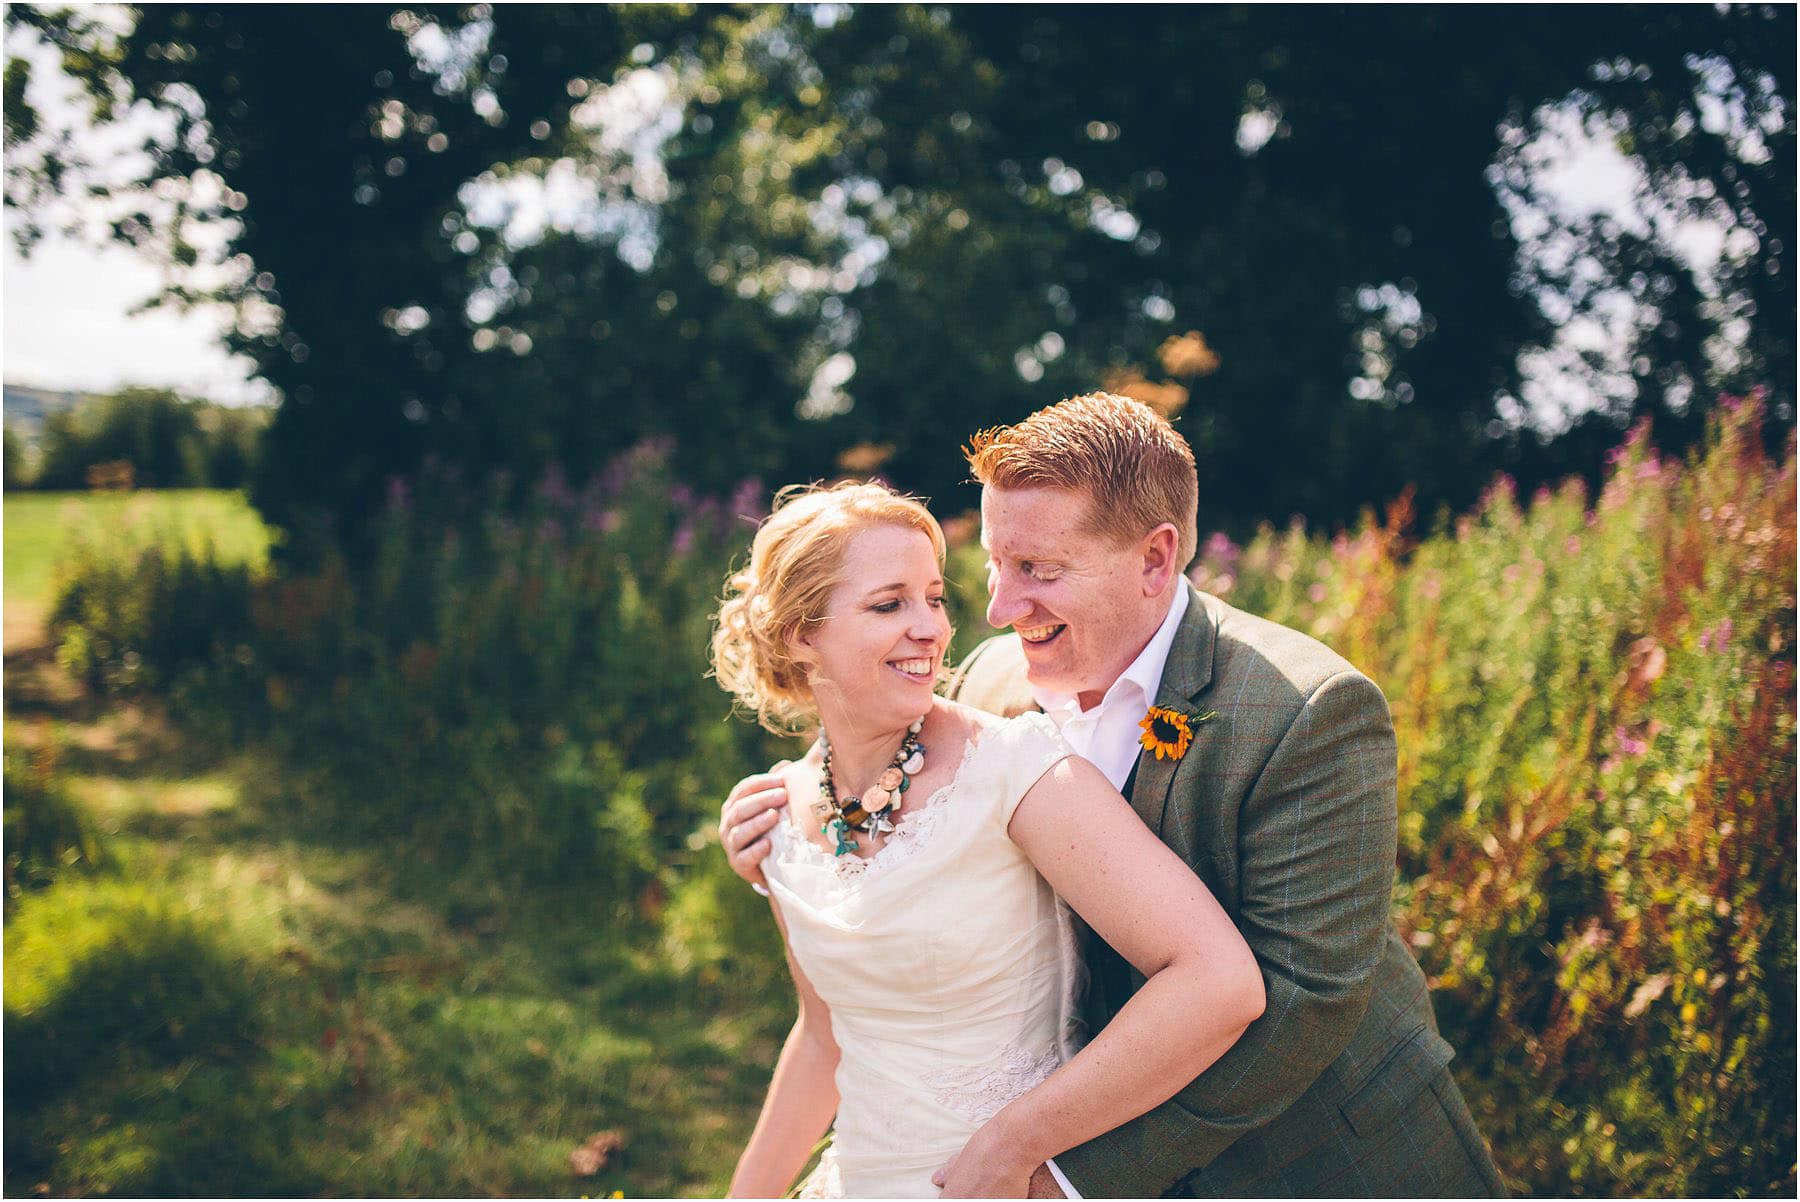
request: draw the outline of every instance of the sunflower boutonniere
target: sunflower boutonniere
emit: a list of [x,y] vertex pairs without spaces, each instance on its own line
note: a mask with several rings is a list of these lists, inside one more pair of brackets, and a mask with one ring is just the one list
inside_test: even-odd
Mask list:
[[1191,744],[1195,727],[1215,717],[1215,710],[1197,715],[1164,706],[1152,706],[1140,724],[1143,733],[1140,737],[1140,745],[1159,759],[1180,760],[1187,752]]

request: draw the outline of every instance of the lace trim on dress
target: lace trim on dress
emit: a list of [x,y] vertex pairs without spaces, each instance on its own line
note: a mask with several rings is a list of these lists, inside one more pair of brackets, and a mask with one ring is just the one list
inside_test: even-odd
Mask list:
[[840,1199],[846,1196],[834,1148],[827,1148],[816,1167],[803,1181],[792,1196],[799,1199]]
[[[782,845],[778,850],[778,863],[792,863],[803,860],[830,868],[840,879],[865,876],[876,868],[886,868],[914,857],[938,827],[947,808],[942,804],[956,788],[985,738],[977,737],[966,743],[962,759],[950,781],[931,794],[922,806],[910,813],[904,813],[885,843],[872,855],[866,858],[853,855],[836,856],[790,828],[782,830]],[[784,822],[778,828],[792,825]]]
[[1009,1103],[1047,1078],[1063,1061],[1055,1045],[1036,1051],[1017,1043],[1005,1047],[996,1061],[982,1065],[943,1070],[925,1075],[921,1080],[932,1090],[934,1099],[971,1123],[984,1123]]

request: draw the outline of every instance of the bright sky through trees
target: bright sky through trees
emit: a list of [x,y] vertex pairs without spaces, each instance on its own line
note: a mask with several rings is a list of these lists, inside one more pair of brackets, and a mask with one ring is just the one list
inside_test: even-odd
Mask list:
[[[6,379],[44,387],[103,391],[129,384],[162,385],[228,402],[270,400],[270,389],[249,377],[249,360],[226,356],[218,337],[229,317],[222,309],[130,311],[158,291],[159,271],[151,260],[117,243],[103,246],[49,231],[28,260],[6,239],[4,357]],[[1525,147],[1540,201],[1547,198],[1566,220],[1598,215],[1660,236],[1704,281],[1732,250],[1721,227],[1703,219],[1664,220],[1643,211],[1644,173],[1603,130],[1584,128],[1571,105],[1551,110],[1540,134]],[[1520,396],[1501,398],[1501,417],[1549,431],[1598,406],[1616,389],[1632,387],[1627,334],[1635,305],[1622,293],[1614,304],[1563,317],[1554,343],[1525,352]],[[655,240],[653,210],[603,202],[595,185],[554,163],[538,176],[514,170],[501,180],[487,173],[468,181],[459,195],[473,226],[504,229],[507,242],[529,245],[551,230],[609,234],[623,260],[648,262]],[[660,145],[680,125],[679,109],[663,70],[644,68],[597,94],[574,117],[592,128],[621,170],[638,176],[637,196],[656,195],[642,180],[660,174]],[[79,127],[81,118],[70,81],[55,69],[55,57],[31,35],[14,31],[7,49],[34,60],[30,99],[50,127]],[[461,60],[482,50],[467,37],[488,23],[474,22],[452,43],[435,24],[415,30],[409,40],[418,62],[438,73],[457,71]],[[854,360],[841,353],[825,359],[801,405],[815,415],[830,411],[832,395],[854,369]],[[1507,204],[1525,255],[1555,256],[1562,248],[1540,235],[1552,224],[1530,206]],[[1252,154],[1276,134],[1280,113],[1246,111],[1237,136],[1240,149]],[[504,299],[504,280],[470,295],[469,314],[479,321]],[[1703,93],[1701,108],[1709,124],[1737,121],[1715,95],[1709,105]],[[1123,208],[1119,220],[1136,222]]]

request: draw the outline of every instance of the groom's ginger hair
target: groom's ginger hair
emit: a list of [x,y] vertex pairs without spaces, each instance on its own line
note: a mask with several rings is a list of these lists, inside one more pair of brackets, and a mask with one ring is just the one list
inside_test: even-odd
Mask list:
[[1178,562],[1183,569],[1193,559],[1197,546],[1197,469],[1191,448],[1166,420],[1141,402],[1101,391],[1068,399],[1034,413],[1019,423],[978,432],[963,451],[976,482],[1001,489],[1055,487],[1081,492],[1090,499],[1087,529],[1123,544],[1137,541],[1163,522],[1173,524],[1178,532]]

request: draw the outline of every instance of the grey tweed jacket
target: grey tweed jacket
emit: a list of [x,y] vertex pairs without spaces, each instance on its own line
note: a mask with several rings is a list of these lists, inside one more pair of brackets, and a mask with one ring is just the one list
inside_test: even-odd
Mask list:
[[[1323,644],[1194,590],[1165,668],[1156,704],[1211,718],[1195,726],[1192,746],[1180,760],[1140,756],[1130,791],[1132,807],[1205,881],[1246,938],[1265,976],[1266,1012],[1229,1052],[1175,1098],[1056,1159],[1083,1196],[1496,1196],[1503,1186],[1447,1067],[1453,1051],[1438,1033],[1424,976],[1392,924],[1389,908],[1396,863],[1396,744],[1386,702],[1378,687]],[[965,703],[1008,716],[1033,707],[1016,634],[983,642],[960,668],[949,693]],[[1086,932],[1092,981],[1087,1014],[1097,1030],[1144,980],[1105,944]]]

